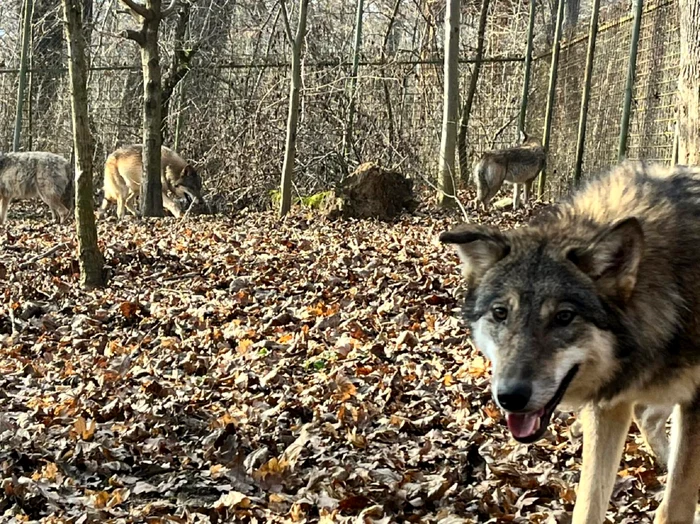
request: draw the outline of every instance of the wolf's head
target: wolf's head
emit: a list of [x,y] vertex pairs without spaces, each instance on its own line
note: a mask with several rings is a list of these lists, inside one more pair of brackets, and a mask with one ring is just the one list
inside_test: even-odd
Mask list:
[[181,171],[178,176],[173,185],[173,188],[178,197],[185,197],[195,202],[200,202],[202,198],[201,195],[202,181],[200,176],[194,168],[188,163]]
[[463,225],[440,236],[441,242],[455,245],[461,261],[468,288],[465,315],[470,324],[474,345],[491,360],[493,372],[492,389],[495,400],[506,413],[507,424],[515,439],[522,442],[533,442],[542,436],[554,410],[561,401],[580,402],[591,399],[615,371],[615,342],[612,333],[620,316],[612,313],[623,310],[635,288],[639,264],[643,254],[644,238],[640,223],[633,217],[608,227],[588,227],[585,234],[565,230],[564,226],[528,227],[505,232],[483,225]]

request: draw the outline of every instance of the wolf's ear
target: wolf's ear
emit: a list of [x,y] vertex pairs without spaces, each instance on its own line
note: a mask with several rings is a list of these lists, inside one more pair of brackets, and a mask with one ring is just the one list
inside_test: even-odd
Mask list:
[[463,224],[450,231],[444,232],[439,237],[440,242],[454,245],[463,265],[462,273],[467,281],[468,286],[472,287],[479,282],[486,272],[494,265],[508,254],[510,250],[510,245],[502,233],[496,228],[488,226],[472,224]]
[[520,130],[519,133],[519,140],[520,144],[521,144],[525,143],[528,137],[524,130]]
[[603,294],[612,298],[620,298],[625,303],[630,297],[636,284],[638,271],[644,248],[644,235],[640,222],[632,216],[617,223],[605,231],[594,240],[589,247],[581,248],[574,248],[567,253],[567,258],[575,264],[585,273],[595,281],[596,285]]

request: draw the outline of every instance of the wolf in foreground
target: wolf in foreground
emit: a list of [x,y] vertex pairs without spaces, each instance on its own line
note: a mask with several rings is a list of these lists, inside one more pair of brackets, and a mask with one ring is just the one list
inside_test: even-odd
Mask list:
[[473,175],[477,190],[476,203],[481,205],[486,211],[491,201],[504,183],[524,185],[525,201],[529,201],[529,184],[545,166],[545,152],[541,142],[535,138],[529,137],[521,131],[521,145],[510,148],[485,152],[474,166]]
[[[126,210],[137,216],[137,212],[133,206],[133,200],[140,195],[143,166],[142,161],[142,145],[130,145],[119,149],[110,154],[106,161],[104,171],[104,197],[100,208],[104,214],[112,201],[117,203],[117,216],[122,219]],[[167,195],[168,192],[178,197],[187,197],[195,201],[201,201],[201,178],[194,168],[168,147],[161,146],[161,177],[163,206],[176,217],[180,217],[183,213],[179,205]]]
[[74,185],[70,163],[64,157],[48,152],[19,152],[15,153],[0,154],[0,225],[6,221],[9,204],[15,199],[28,199],[39,198],[49,206],[53,216],[59,223],[63,223],[71,213],[73,189]]
[[560,403],[567,409],[579,409],[583,430],[583,463],[572,523],[577,524],[603,523],[633,412],[644,427],[643,411],[674,413],[668,458],[669,474],[664,498],[655,515],[655,524],[691,524],[694,520],[700,476],[700,270],[700,168],[681,166],[673,168],[624,162],[607,176],[592,182],[535,224],[509,231],[473,224],[462,225],[439,236],[442,242],[456,245],[468,289],[464,313],[470,324],[473,342],[493,363],[492,389],[495,400],[505,412],[508,428],[517,441],[530,444],[543,436],[553,412]]

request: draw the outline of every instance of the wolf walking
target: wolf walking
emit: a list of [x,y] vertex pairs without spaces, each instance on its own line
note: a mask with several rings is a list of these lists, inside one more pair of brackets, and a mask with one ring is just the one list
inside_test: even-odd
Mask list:
[[[122,218],[127,210],[136,216],[137,212],[133,206],[133,202],[140,194],[143,165],[142,160],[142,145],[130,145],[119,149],[109,155],[106,161],[104,171],[104,196],[101,206],[102,212],[106,211],[112,201],[117,203],[117,217]],[[169,148],[162,146],[161,151],[161,175],[163,206],[176,217],[181,216],[182,211],[177,203],[169,197],[168,193],[178,197],[186,196],[195,201],[200,201],[202,184],[200,176],[190,164]]]
[[[634,416],[653,445],[668,457],[669,474],[664,498],[655,515],[655,524],[693,524],[700,481],[700,274],[697,268],[700,252],[700,168],[683,166],[672,168],[628,162],[588,185],[549,214],[526,227],[504,232],[490,226],[467,224],[441,234],[440,241],[456,245],[468,289],[465,310],[474,344],[490,358],[493,366],[492,390],[496,401],[505,412],[507,425],[514,439],[528,444],[541,438],[557,406],[580,410],[583,432],[583,463],[573,518],[573,524],[601,524],[604,520],[631,420]],[[665,419],[673,408],[674,416],[670,445],[665,449]]]
[[487,211],[490,202],[499,190],[504,182],[515,185],[516,189],[522,184],[525,188],[525,202],[529,199],[529,184],[545,166],[545,152],[541,142],[537,139],[528,136],[521,131],[521,144],[511,148],[485,152],[474,166],[473,174],[477,191],[476,201]]
[[0,225],[6,221],[9,204],[16,199],[30,199],[39,198],[49,206],[53,216],[59,223],[63,223],[70,214],[72,205],[72,197],[74,185],[70,164],[64,157],[48,152],[18,152],[12,153],[0,154]]

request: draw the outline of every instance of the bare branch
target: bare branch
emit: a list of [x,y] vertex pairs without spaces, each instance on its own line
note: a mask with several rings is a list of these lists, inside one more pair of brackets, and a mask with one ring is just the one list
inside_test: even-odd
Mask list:
[[283,18],[285,33],[290,44],[290,45],[294,45],[294,37],[290,25],[289,17],[286,5],[284,0],[280,0],[280,4]]
[[131,10],[139,15],[145,19],[149,19],[152,15],[151,11],[144,6],[144,5],[137,2],[133,0],[121,0],[124,4],[128,6]]
[[161,19],[164,19],[168,17],[179,7],[179,3],[178,0],[171,0],[171,2],[169,6],[163,9],[162,7],[161,12]]
[[143,47],[146,41],[144,33],[142,31],[138,31],[127,29],[122,32],[122,37],[135,41],[139,46]]

